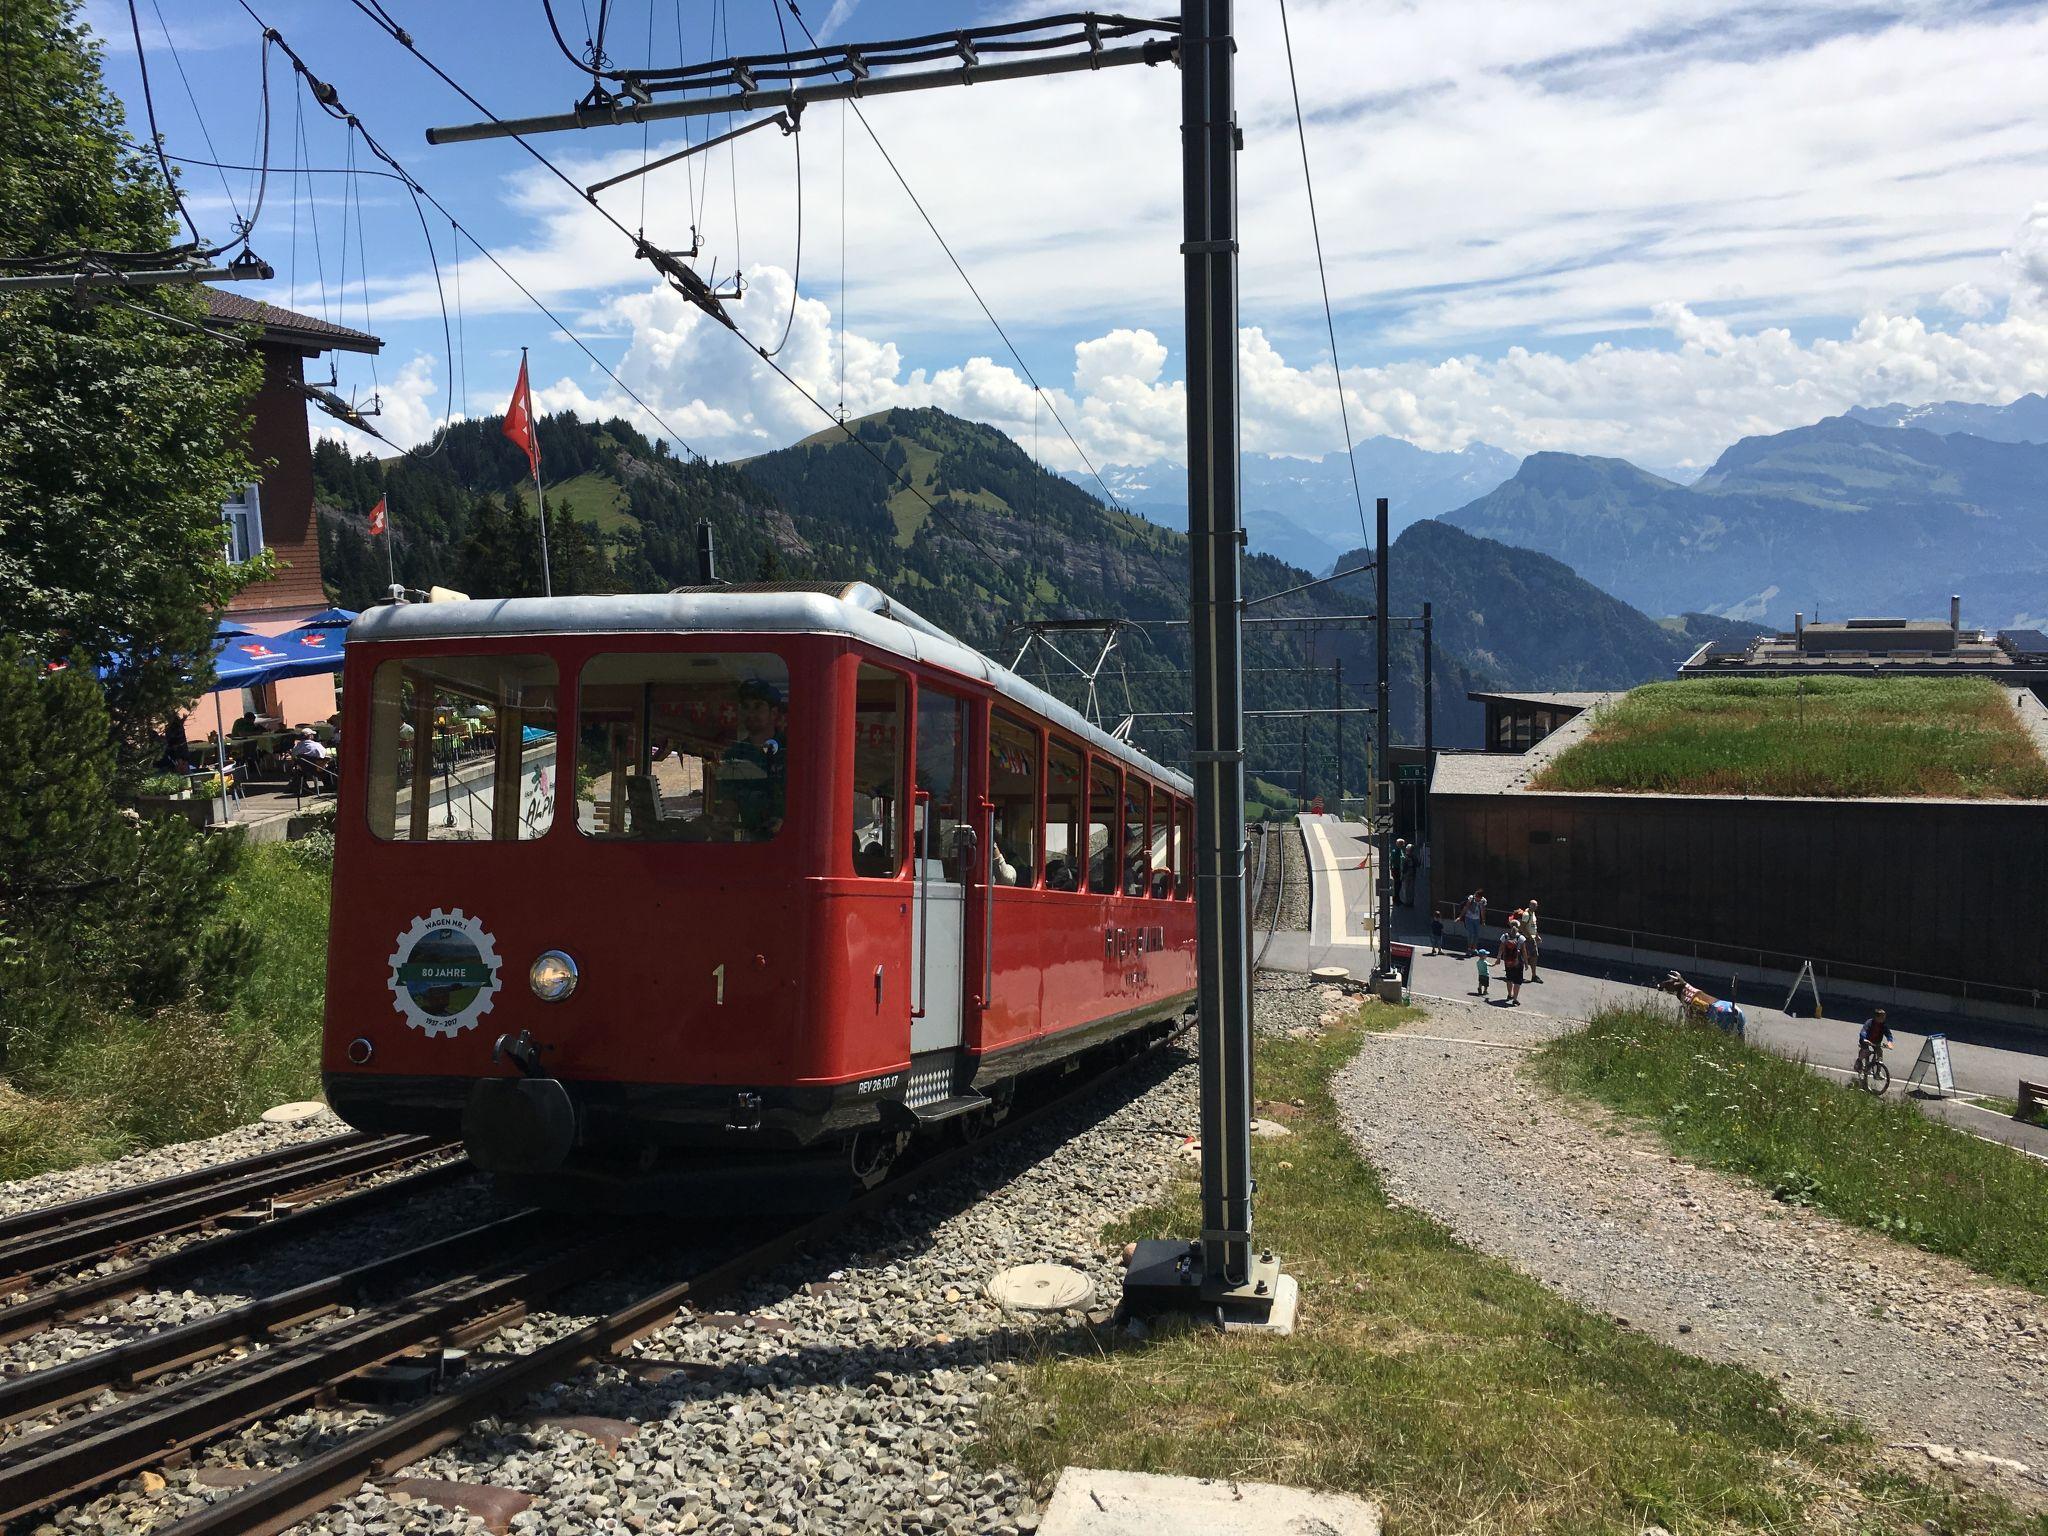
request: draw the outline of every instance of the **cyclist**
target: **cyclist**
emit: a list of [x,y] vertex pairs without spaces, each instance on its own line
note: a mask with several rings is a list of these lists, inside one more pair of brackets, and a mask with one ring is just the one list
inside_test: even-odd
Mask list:
[[1882,1052],[1893,1044],[1893,1039],[1884,1008],[1880,1007],[1859,1027],[1858,1046],[1854,1072],[1860,1077],[1869,1061],[1882,1059]]

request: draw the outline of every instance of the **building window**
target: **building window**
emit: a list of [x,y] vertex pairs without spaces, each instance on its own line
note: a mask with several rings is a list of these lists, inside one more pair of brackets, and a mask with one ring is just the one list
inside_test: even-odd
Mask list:
[[243,487],[239,494],[224,502],[222,509],[224,529],[224,555],[232,563],[245,563],[261,553],[264,548],[259,486],[252,483]]

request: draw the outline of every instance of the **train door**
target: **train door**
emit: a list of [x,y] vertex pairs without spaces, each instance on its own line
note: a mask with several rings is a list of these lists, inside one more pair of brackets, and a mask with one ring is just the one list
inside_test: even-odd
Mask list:
[[979,863],[969,768],[969,708],[965,699],[930,686],[920,686],[917,694],[913,842],[911,1078],[909,1100],[912,1106],[950,1096],[954,1061],[963,1039],[964,1011],[969,993],[966,959],[970,882]]

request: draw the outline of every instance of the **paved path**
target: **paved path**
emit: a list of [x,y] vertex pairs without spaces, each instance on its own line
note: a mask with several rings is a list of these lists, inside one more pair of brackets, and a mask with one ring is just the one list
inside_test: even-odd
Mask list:
[[[1363,977],[1372,964],[1373,875],[1359,865],[1369,856],[1364,825],[1305,815],[1302,819],[1314,892],[1309,933],[1276,933],[1265,960],[1269,968],[1304,971],[1323,965],[1342,966]],[[1956,1086],[1965,1092],[2015,1098],[2019,1077],[2048,1077],[2048,1039],[2005,1023],[1925,1016],[1895,1009],[1890,1011],[1896,1043],[1890,1059],[1896,1083],[1903,1085],[1930,1029],[1947,1033]],[[1541,982],[1524,985],[1521,1012],[1582,1020],[1604,1004],[1637,1004],[1663,997],[1650,983],[1662,972],[1598,960],[1579,965],[1554,944],[1546,947]],[[1854,1060],[1856,1027],[1867,1007],[1835,1000],[1836,1018],[1795,1018],[1753,996],[1740,996],[1751,1041],[1843,1077]],[[1393,936],[1417,946],[1410,988],[1419,995],[1473,1000],[1476,982],[1474,963],[1462,956],[1428,954],[1430,893],[1420,880],[1413,905],[1395,907]],[[2048,1156],[2048,1127],[2025,1125],[1960,1100],[1924,1100],[1928,1112],[1967,1131]],[[1712,992],[1726,984],[1702,972],[1689,978]],[[1504,985],[1496,968],[1490,1000],[1504,1006]]]
[[1392,1034],[1369,1034],[1334,1086],[1349,1132],[1385,1178],[1391,1196],[1434,1217],[1475,1248],[1502,1258],[1573,1299],[1696,1356],[1746,1365],[1778,1379],[1800,1400],[1867,1420],[1887,1446],[1936,1444],[1937,1449],[1894,1452],[1918,1460],[1957,1451],[2010,1459],[2027,1470],[1976,1461],[1960,1469],[2040,1507],[2048,1496],[2048,1298],[1985,1279],[1959,1263],[1775,1200],[1756,1184],[1678,1159],[1654,1137],[1594,1106],[1559,1099],[1522,1070],[1526,1052],[1567,1026],[1548,1016],[1465,1003],[1430,1002],[1427,1016]]

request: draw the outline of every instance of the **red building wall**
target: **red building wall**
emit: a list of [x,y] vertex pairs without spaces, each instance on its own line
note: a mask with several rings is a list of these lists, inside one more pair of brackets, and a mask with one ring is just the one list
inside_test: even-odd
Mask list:
[[251,456],[264,469],[261,484],[261,517],[264,546],[273,552],[281,566],[278,574],[245,590],[230,604],[229,612],[238,617],[252,617],[282,610],[314,611],[326,606],[320,571],[310,443],[304,397],[294,388],[303,378],[303,357],[292,349],[266,345],[260,348],[264,363],[264,380],[252,406],[249,440]]

